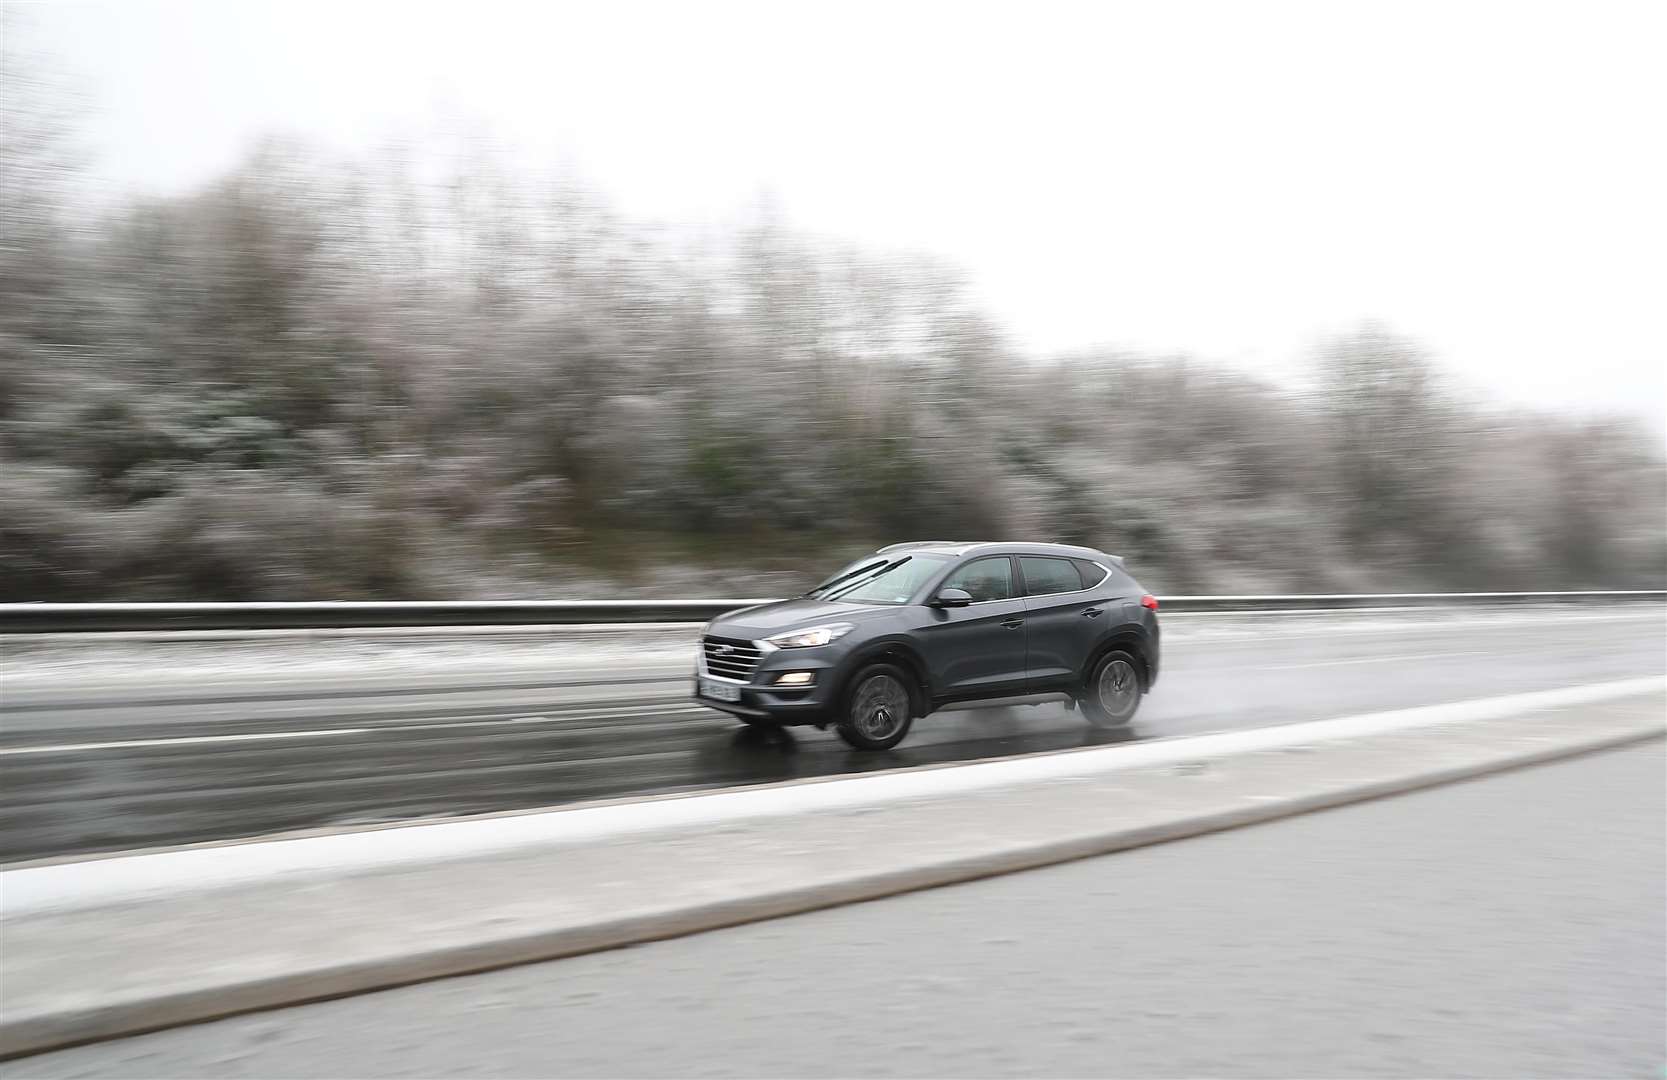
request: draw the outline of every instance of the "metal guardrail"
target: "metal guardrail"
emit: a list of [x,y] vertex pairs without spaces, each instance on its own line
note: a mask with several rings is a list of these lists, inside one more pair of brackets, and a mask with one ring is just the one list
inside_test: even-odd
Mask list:
[[381,602],[325,601],[321,602],[0,604],[0,633],[111,631],[316,629],[350,628],[703,622],[727,611],[769,600],[632,600]]
[[[0,604],[0,634],[59,632],[316,629],[700,622],[737,608],[771,601],[755,599],[661,600],[361,602]],[[1159,598],[1162,612],[1274,612],[1374,608],[1513,605],[1555,603],[1605,603],[1667,600],[1667,589],[1577,592],[1340,594],[1304,594],[1269,596],[1176,596]]]
[[1667,590],[1613,590],[1609,591],[1570,591],[1356,594],[1302,594],[1265,596],[1188,596],[1160,597],[1161,611],[1203,612],[1256,611],[1274,612],[1312,610],[1419,607],[1474,607],[1508,605],[1563,603],[1611,603],[1667,600]]

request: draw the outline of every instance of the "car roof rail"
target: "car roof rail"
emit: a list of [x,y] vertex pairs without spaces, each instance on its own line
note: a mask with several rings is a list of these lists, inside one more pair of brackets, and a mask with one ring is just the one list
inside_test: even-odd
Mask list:
[[1055,539],[1047,542],[1057,546],[1075,548],[1079,550],[1088,551],[1106,558],[1119,568],[1125,568],[1126,564],[1123,556],[1094,549],[1079,545],[1071,544]]
[[956,546],[966,543],[962,541],[938,540],[918,540],[897,543],[880,548],[876,553],[883,553],[910,548],[933,546]]

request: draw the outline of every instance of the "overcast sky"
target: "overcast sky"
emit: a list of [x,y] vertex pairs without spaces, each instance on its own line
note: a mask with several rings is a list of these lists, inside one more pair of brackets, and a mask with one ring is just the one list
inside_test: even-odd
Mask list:
[[124,187],[181,191],[232,165],[260,133],[289,131],[352,155],[389,138],[473,123],[514,147],[529,170],[569,162],[628,213],[675,222],[728,221],[767,191],[797,225],[857,241],[934,251],[962,265],[1020,346],[1041,350],[1098,344],[1196,355],[1284,378],[1298,369],[1321,336],[1371,317],[1421,341],[1469,386],[1512,402],[1631,412],[1667,429],[1667,211],[1667,142],[1662,135],[1667,89],[1667,4],[1406,3],[747,3],[596,3],[150,2],[34,4],[33,23],[91,98],[91,144],[99,171]]

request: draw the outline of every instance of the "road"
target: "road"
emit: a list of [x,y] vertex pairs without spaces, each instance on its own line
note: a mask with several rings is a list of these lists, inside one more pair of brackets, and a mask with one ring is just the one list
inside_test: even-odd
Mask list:
[[6,1066],[17,1077],[845,1076],[1654,1077],[1667,1061],[1667,953],[1662,914],[1667,901],[1667,813],[1660,742],[1393,798],[1064,865],[630,948],[224,1020],[29,1058]]
[[316,678],[301,673],[229,690],[207,690],[160,674],[144,695],[120,697],[71,683],[51,692],[8,692],[0,732],[0,861],[10,862],[271,834],[292,830],[450,816],[929,764],[1307,720],[1662,673],[1667,620],[1654,608],[1595,614],[1587,611],[1512,612],[1508,617],[1321,622],[1275,618],[1219,624],[1259,628],[1211,635],[1209,617],[1172,617],[1166,624],[1164,675],[1130,732],[1100,732],[1058,706],[942,713],[922,720],[902,747],[884,754],[854,754],[832,735],[806,728],[766,737],[686,701],[688,674],[681,664],[556,665],[548,671],[459,670],[406,677]]

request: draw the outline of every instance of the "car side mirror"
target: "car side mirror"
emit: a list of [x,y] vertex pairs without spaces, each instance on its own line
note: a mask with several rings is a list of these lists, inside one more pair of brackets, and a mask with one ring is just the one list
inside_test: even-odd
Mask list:
[[945,608],[965,607],[972,603],[972,595],[964,590],[956,588],[947,588],[940,591],[932,602],[933,606]]

